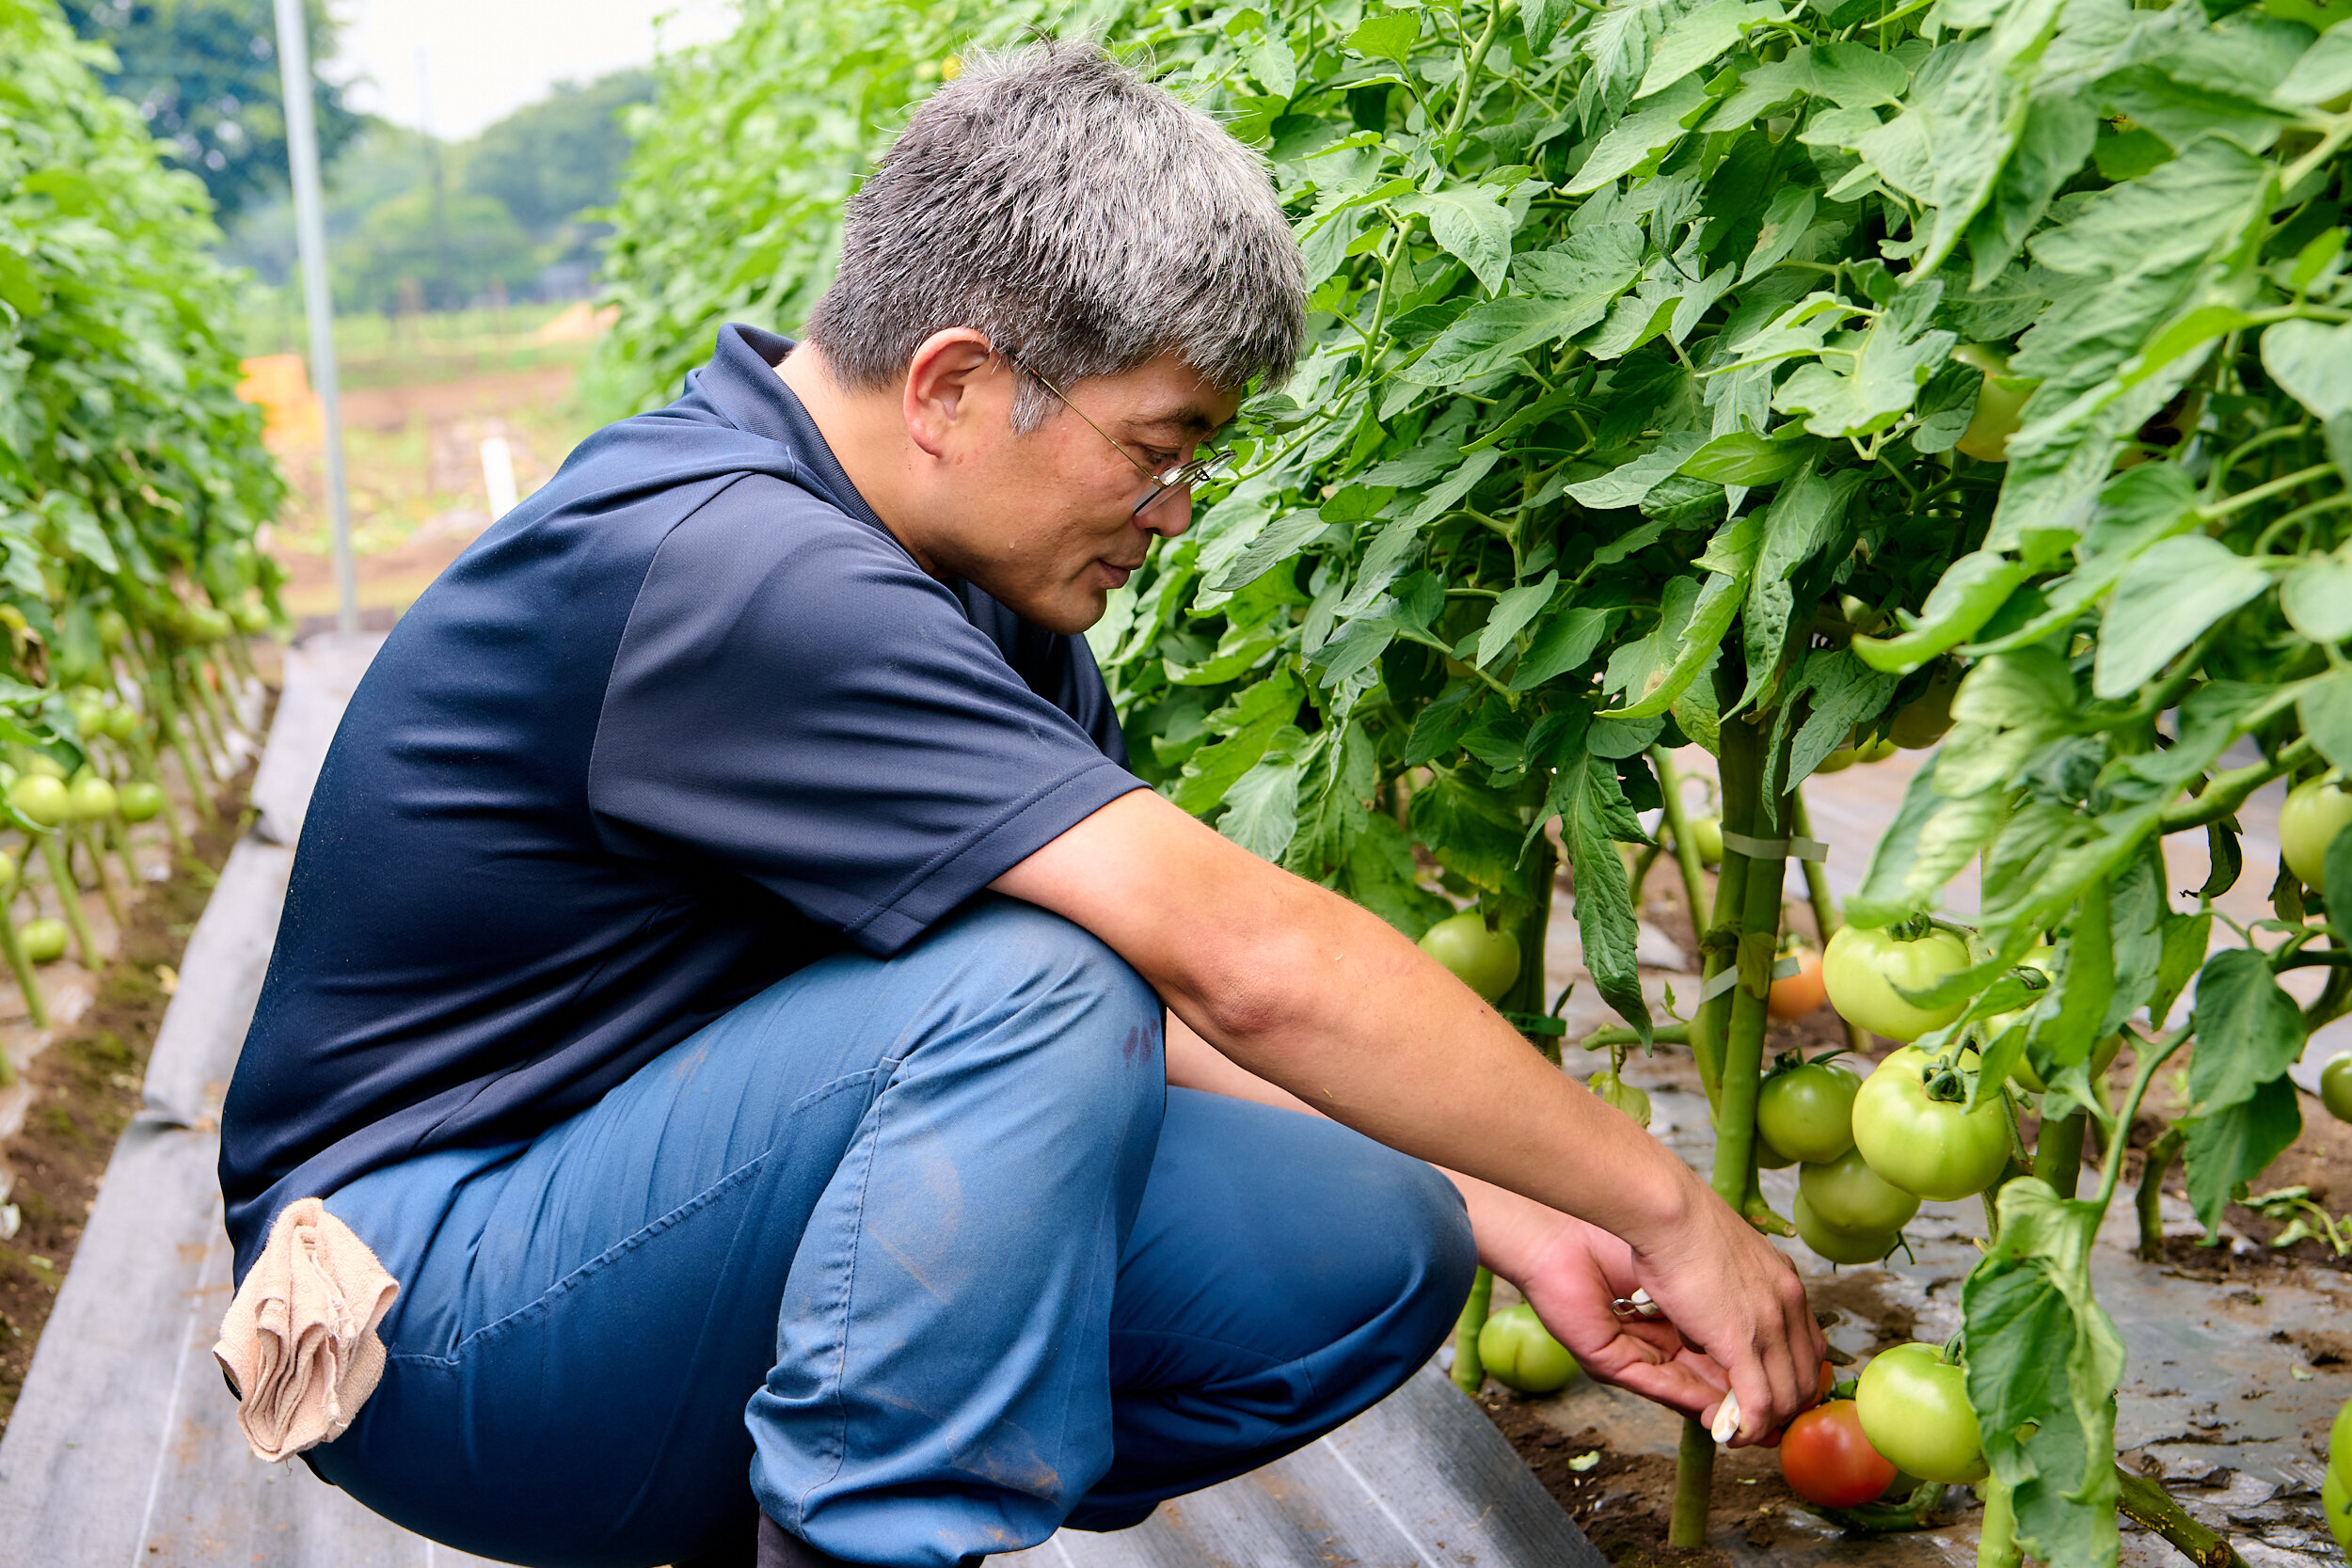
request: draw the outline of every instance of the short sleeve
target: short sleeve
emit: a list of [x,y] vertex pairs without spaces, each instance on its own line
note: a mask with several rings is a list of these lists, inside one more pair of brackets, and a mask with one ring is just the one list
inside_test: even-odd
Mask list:
[[589,771],[589,803],[603,839],[619,853],[690,858],[741,875],[866,951],[886,957],[1043,845],[1140,782],[1111,759],[1079,723],[1028,686],[947,589],[923,575],[894,541],[795,486],[752,475],[677,525],[653,557],[614,657]]

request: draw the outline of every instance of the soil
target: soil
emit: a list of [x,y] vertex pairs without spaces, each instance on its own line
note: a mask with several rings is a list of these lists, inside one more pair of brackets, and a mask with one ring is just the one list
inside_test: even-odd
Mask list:
[[186,865],[168,881],[151,884],[133,909],[117,955],[99,977],[97,995],[85,1014],[56,1036],[24,1071],[35,1097],[20,1132],[0,1146],[0,1158],[16,1178],[8,1196],[23,1216],[15,1237],[0,1243],[0,1415],[4,1432],[118,1139],[140,1107],[143,1072],[169,1000],[166,971],[172,976],[215,882],[247,818],[241,813],[252,773],[250,765],[218,795],[216,818],[192,834],[199,867]]
[[[1675,1548],[1666,1542],[1676,1486],[1676,1461],[1666,1454],[1616,1452],[1597,1427],[1565,1434],[1522,1399],[1490,1383],[1478,1402],[1557,1502],[1570,1514],[1602,1555],[1618,1568],[1731,1568],[1727,1554],[1712,1548]],[[1818,1527],[1797,1530],[1786,1522],[1785,1510],[1806,1507],[1784,1481],[1775,1450],[1758,1448],[1718,1450],[1708,1534],[1738,1528],[1752,1546],[1768,1554],[1783,1544],[1783,1538],[1818,1543]]]

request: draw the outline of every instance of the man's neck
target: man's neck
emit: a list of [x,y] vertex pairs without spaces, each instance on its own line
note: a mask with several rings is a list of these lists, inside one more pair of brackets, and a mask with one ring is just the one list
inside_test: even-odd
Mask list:
[[803,341],[773,369],[801,402],[851,483],[883,524],[928,575],[941,576],[904,524],[910,509],[904,504],[912,453],[898,401],[884,394],[846,389],[834,379],[820,349]]

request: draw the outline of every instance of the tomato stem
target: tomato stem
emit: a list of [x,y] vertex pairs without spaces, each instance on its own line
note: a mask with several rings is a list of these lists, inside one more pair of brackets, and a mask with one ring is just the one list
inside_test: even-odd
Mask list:
[[1648,752],[1660,784],[1666,825],[1671,835],[1677,863],[1681,879],[1694,939],[1705,931],[1709,921],[1703,869],[1697,846],[1689,828],[1690,818],[1680,796],[1680,777],[1667,748],[1653,745]]
[[1677,1455],[1677,1482],[1670,1517],[1669,1544],[1680,1549],[1704,1547],[1712,1492],[1712,1478],[1717,1448],[1707,1426],[1696,1419],[1685,1419]]
[[2019,1568],[2023,1559],[2014,1538],[2014,1518],[2011,1488],[1996,1475],[1988,1477],[1980,1487],[1984,1507],[1976,1568]]
[[1490,1313],[1494,1275],[1482,1265],[1475,1272],[1472,1285],[1457,1319],[1454,1336],[1454,1354],[1451,1377],[1456,1386],[1474,1398],[1480,1392],[1486,1376],[1478,1346],[1480,1334]]
[[2076,1194],[2088,1114],[2079,1108],[2072,1114],[2055,1120],[2044,1120],[2039,1132],[2032,1172],[2034,1176],[2051,1186],[2061,1198],[2072,1199]]
[[2162,1256],[2161,1188],[2165,1177],[2185,1141],[2179,1127],[2168,1127],[2147,1149],[2135,1200],[2138,1225],[2138,1256],[2143,1261],[2155,1262]]

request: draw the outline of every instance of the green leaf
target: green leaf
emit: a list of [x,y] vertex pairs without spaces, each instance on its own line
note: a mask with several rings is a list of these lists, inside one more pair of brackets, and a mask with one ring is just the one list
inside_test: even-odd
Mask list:
[[1358,25],[1348,39],[1348,47],[1359,55],[1391,60],[1403,71],[1409,68],[1413,48],[1419,39],[1421,21],[1418,9],[1406,9],[1368,17]]
[[1682,475],[1726,485],[1761,486],[1777,483],[1801,469],[1818,450],[1814,444],[1797,436],[1793,425],[1778,436],[1767,436],[1738,430],[1715,437],[1685,460],[1677,472]]
[[1558,583],[1558,572],[1550,570],[1538,581],[1505,591],[1496,599],[1477,645],[1474,663],[1482,669],[1491,664],[1505,649],[1513,645],[1513,639],[1549,601]]
[[2208,951],[2213,916],[2209,910],[2190,914],[2167,914],[2162,927],[2162,955],[2158,964],[2157,983],[2149,1004],[2151,1028],[2159,1032],[2167,1027],[2171,1008],[2204,962]]
[[2111,701],[2128,696],[2217,622],[2263,592],[2270,578],[2262,568],[2204,534],[2188,534],[2160,541],[2135,561],[2117,585],[2107,610],[2094,662],[2092,694]]
[[2339,643],[2352,637],[2352,561],[2333,555],[2311,559],[2292,570],[2280,587],[2281,609],[2296,630],[2317,643]]
[[1501,893],[1510,889],[1513,873],[1519,863],[1524,833],[1512,805],[1497,793],[1473,786],[1458,775],[1442,773],[1413,793],[1407,810],[1409,831],[1444,866],[1486,892]]
[[1567,736],[1555,752],[1555,769],[1545,805],[1545,817],[1558,816],[1576,887],[1575,907],[1585,963],[1602,995],[1646,1044],[1653,1025],[1641,987],[1635,952],[1639,933],[1628,879],[1616,848],[1617,841],[1640,842],[1645,836],[1622,789],[1613,761],[1590,755],[1581,726]]
[[1755,245],[1742,268],[1738,281],[1749,282],[1773,268],[1793,251],[1809,228],[1816,207],[1816,192],[1808,186],[1789,184],[1776,191],[1766,213]]
[[1542,626],[1516,669],[1510,683],[1513,691],[1528,691],[1561,674],[1574,671],[1586,663],[1613,626],[1622,618],[1623,610],[1571,606],[1556,613]]
[[2023,565],[1995,551],[1979,550],[1962,557],[1948,567],[1923,605],[1916,626],[1893,639],[1855,637],[1851,645],[1858,657],[1877,670],[1909,673],[1972,638],[1986,625],[2029,574]]
[[1652,98],[1645,107],[1618,121],[1601,139],[1574,179],[1564,189],[1570,196],[1590,194],[1637,168],[1654,155],[1682,137],[1686,120],[1708,103],[1704,87],[1688,75]]
[[1173,802],[1194,816],[1204,816],[1223,802],[1232,784],[1260,762],[1279,733],[1296,717],[1301,692],[1295,682],[1286,673],[1247,686],[1208,719],[1207,729],[1223,738],[1193,753],[1169,794]]
[[2332,28],[2321,34],[2317,41],[2301,56],[2273,91],[2273,97],[2281,103],[2312,106],[2352,92],[2352,34]]
[[2323,420],[2352,410],[2352,322],[2329,327],[2303,319],[2276,323],[2264,332],[2261,346],[2263,365],[2279,385]]
[[1565,494],[1582,505],[1603,510],[1635,506],[1661,483],[1677,472],[1687,459],[1707,443],[1705,437],[1694,432],[1672,432],[1661,439],[1658,444],[1606,474],[1567,486]]
[[1489,189],[1482,186],[1459,186],[1429,194],[1403,205],[1427,215],[1436,243],[1466,263],[1489,293],[1499,293],[1505,283],[1512,258],[1513,218]]
[[1576,10],[1575,0],[1522,0],[1521,17],[1531,53],[1539,57],[1546,53],[1564,21]]
[[1741,604],[1747,584],[1746,575],[1711,574],[1693,594],[1688,578],[1677,578],[1668,584],[1658,627],[1637,646],[1645,657],[1646,667],[1638,681],[1623,688],[1632,699],[1620,708],[1606,711],[1603,717],[1645,718],[1667,711],[1703,671],[1708,670],[1721,655],[1724,640]]
[[2119,1549],[2114,1456],[2114,1394],[2125,1363],[2124,1347],[2111,1319],[2093,1298],[2090,1253],[2102,1213],[2097,1204],[2060,1199],[2048,1183],[2026,1176],[1999,1189],[1999,1239],[1962,1288],[1969,1401],[1977,1415],[1988,1462],[2010,1489],[2018,1545],[2038,1559],[2076,1568],[2113,1568]]
[[1837,540],[1846,510],[1867,476],[1863,470],[1848,469],[1825,477],[1808,468],[1783,486],[1762,517],[1764,532],[1741,620],[1749,671],[1746,689],[1729,712],[1739,713],[1767,687],[1778,667],[1795,607],[1794,577],[1825,546]]
[[1830,753],[1845,744],[1856,725],[1883,712],[1900,677],[1872,670],[1846,649],[1818,649],[1810,652],[1777,721],[1786,725],[1798,699],[1804,699],[1804,717],[1789,748],[1786,780],[1767,779],[1767,788],[1783,789],[1808,777]]
[[1545,347],[1585,330],[1607,314],[1608,299],[1589,296],[1572,299],[1511,296],[1475,306],[1444,330],[1414,363],[1400,372],[1403,379],[1424,385],[1444,386],[1476,379],[1498,370],[1530,350]]
[[1746,28],[1759,23],[1783,21],[1784,13],[1769,0],[1713,0],[1676,20],[1653,51],[1647,70],[1634,94],[1636,101],[1648,98],[1713,60],[1739,41]]
[[1296,60],[1288,42],[1278,35],[1269,34],[1257,47],[1248,52],[1247,57],[1251,73],[1271,96],[1288,101],[1294,94],[1296,84]]
[[2339,768],[2352,768],[2352,668],[2338,668],[2304,689],[2296,700],[2297,715],[2306,735],[2329,763]]
[[1294,751],[1307,740],[1303,732],[1291,728],[1278,732],[1272,749],[1227,790],[1228,808],[1217,822],[1218,833],[1262,858],[1279,863],[1296,831],[1300,763]]
[[2306,1042],[2299,1007],[2275,978],[2264,955],[2250,948],[2227,948],[2209,958],[2199,976],[2193,1016],[2198,1043],[2188,1068],[2192,1115],[2202,1117],[2253,1098],[2260,1086],[2284,1074],[2302,1053]]
[[2297,1092],[2292,1081],[2281,1076],[2259,1086],[2249,1098],[2187,1123],[2183,1150],[2185,1181],[2190,1201],[2209,1238],[2217,1233],[2223,1212],[2242,1183],[2252,1181],[2298,1137],[2302,1126]]
[[1775,409],[1807,415],[1804,427],[1815,435],[1832,437],[1867,436],[1893,426],[1914,404],[1919,392],[1954,346],[1957,338],[1950,331],[1936,330],[1907,340],[1890,312],[1866,334],[1849,370],[1839,371],[1826,361],[1801,366],[1773,397]]

